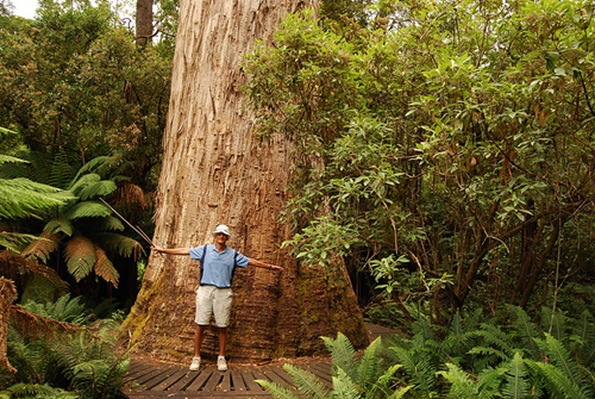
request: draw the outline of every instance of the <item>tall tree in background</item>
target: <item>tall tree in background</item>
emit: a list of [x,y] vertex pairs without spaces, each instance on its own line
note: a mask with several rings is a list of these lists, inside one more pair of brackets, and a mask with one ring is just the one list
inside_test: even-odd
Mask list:
[[[212,240],[211,232],[218,223],[230,224],[233,236],[230,245],[249,256],[285,266],[285,270],[280,276],[258,268],[236,272],[236,291],[230,335],[230,355],[235,359],[267,359],[277,356],[308,355],[323,349],[322,335],[335,335],[338,330],[344,332],[356,346],[365,345],[368,339],[362,316],[348,278],[341,264],[337,268],[303,267],[278,246],[289,237],[289,229],[278,221],[278,215],[286,199],[285,191],[292,162],[292,146],[290,140],[280,135],[274,135],[262,143],[252,134],[254,119],[252,113],[245,110],[240,88],[246,81],[241,67],[242,57],[259,38],[269,42],[282,17],[303,7],[317,6],[315,2],[294,0],[225,2],[207,1],[202,2],[182,1],[173,70],[171,99],[165,136],[163,168],[159,186],[154,243],[166,247],[198,245]],[[178,359],[188,356],[192,350],[193,331],[194,295],[199,279],[198,265],[186,257],[154,257],[150,260],[138,298],[123,327],[138,348],[163,358]]]
[[136,43],[141,46],[146,45],[150,40],[153,35],[153,0],[136,0]]

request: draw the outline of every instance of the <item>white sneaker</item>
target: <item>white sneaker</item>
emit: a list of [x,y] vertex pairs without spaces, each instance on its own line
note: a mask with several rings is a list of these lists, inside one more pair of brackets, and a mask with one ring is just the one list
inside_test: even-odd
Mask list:
[[199,357],[193,357],[190,367],[189,366],[190,371],[198,371],[200,367],[201,358]]
[[219,356],[217,360],[217,365],[218,371],[225,371],[228,369],[225,357],[221,356]]

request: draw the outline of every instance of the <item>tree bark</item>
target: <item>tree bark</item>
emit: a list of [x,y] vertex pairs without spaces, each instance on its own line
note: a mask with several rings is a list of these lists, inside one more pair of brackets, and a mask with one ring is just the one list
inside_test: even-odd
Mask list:
[[[173,69],[172,88],[167,127],[164,138],[163,166],[157,198],[155,244],[166,247],[190,247],[212,242],[211,233],[218,223],[230,225],[232,236],[228,244],[248,256],[286,267],[281,274],[258,268],[241,269],[236,272],[228,354],[235,360],[263,360],[278,357],[316,354],[323,350],[322,336],[333,336],[340,331],[346,334],[357,348],[368,344],[367,331],[344,265],[338,262],[332,270],[302,267],[280,245],[290,234],[288,227],[279,222],[278,215],[286,199],[285,191],[292,161],[292,148],[289,141],[279,135],[261,143],[253,134],[254,116],[246,109],[240,90],[246,79],[241,68],[242,57],[258,39],[269,41],[285,13],[316,6],[315,0],[254,0],[198,1],[182,0]],[[199,264],[184,256],[168,256],[152,255],[137,300],[123,326],[131,345],[164,359],[180,360],[192,354],[194,329],[194,296],[199,280]],[[214,355],[216,351],[215,334],[211,333],[205,340],[203,354]]]

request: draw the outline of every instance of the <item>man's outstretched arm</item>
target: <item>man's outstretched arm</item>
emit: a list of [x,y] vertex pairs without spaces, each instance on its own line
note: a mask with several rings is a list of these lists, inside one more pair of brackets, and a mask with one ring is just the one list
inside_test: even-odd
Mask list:
[[283,267],[267,263],[265,263],[255,259],[250,259],[249,264],[258,267],[272,270],[276,270],[280,271],[284,269]]
[[187,248],[164,248],[157,246],[153,246],[152,249],[153,250],[159,253],[162,253],[170,255],[189,255],[191,249]]

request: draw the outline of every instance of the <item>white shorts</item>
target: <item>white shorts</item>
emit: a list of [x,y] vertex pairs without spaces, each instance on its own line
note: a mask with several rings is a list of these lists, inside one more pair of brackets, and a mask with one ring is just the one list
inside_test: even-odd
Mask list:
[[214,314],[215,322],[217,327],[224,328],[229,326],[230,315],[233,295],[231,288],[219,288],[212,286],[200,286],[197,291],[196,298],[196,305],[195,322],[196,324],[205,326],[210,324],[211,318]]

